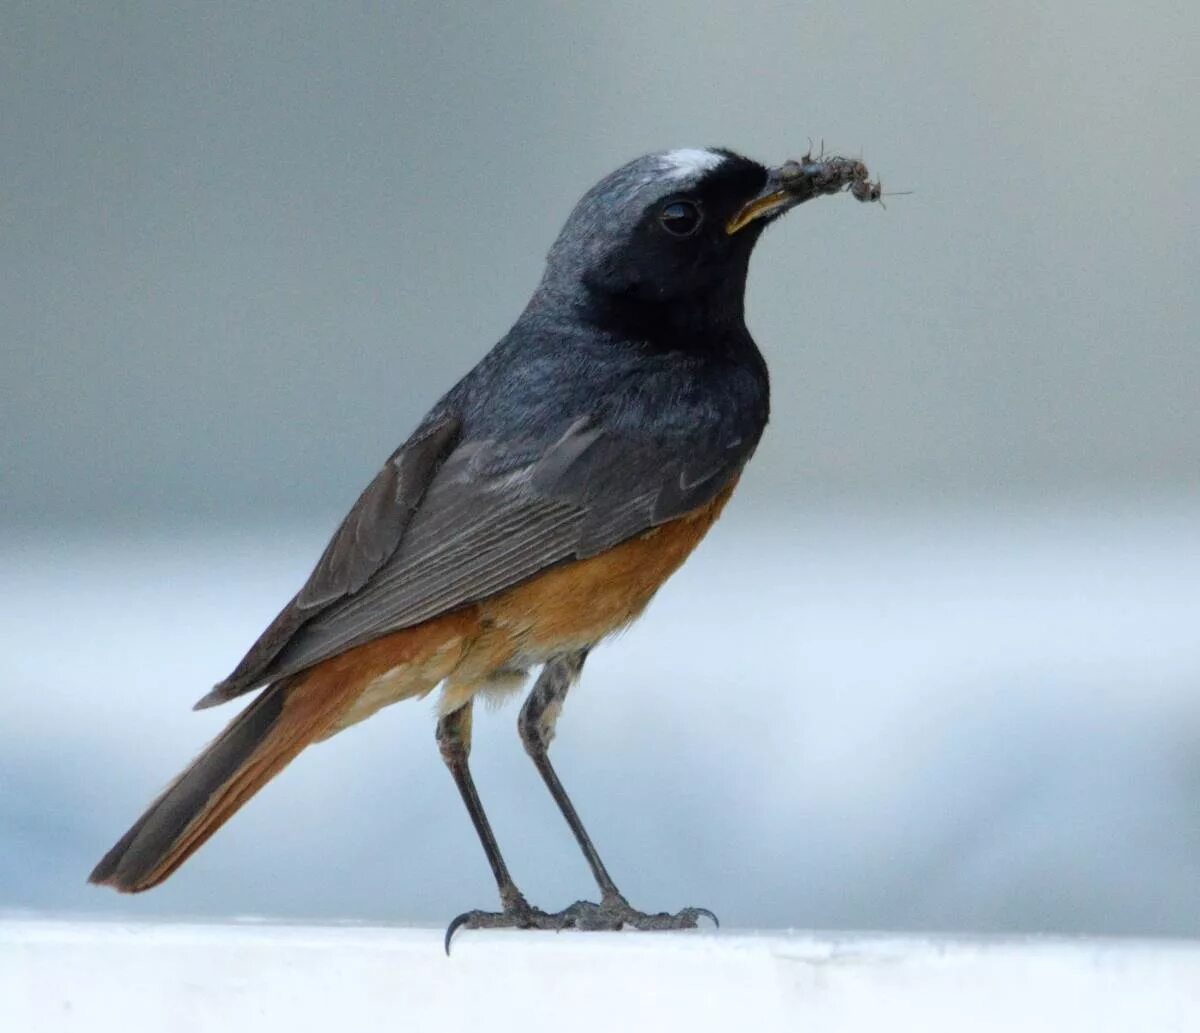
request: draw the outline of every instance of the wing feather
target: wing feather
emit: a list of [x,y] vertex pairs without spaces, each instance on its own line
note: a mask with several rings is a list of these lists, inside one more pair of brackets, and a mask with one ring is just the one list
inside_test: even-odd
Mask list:
[[234,671],[196,704],[196,709],[218,705],[264,682],[261,674],[311,618],[335,601],[359,591],[396,550],[435,473],[453,449],[461,431],[461,420],[448,416],[428,423],[391,456],[360,496],[331,539],[303,587],[261,635]]

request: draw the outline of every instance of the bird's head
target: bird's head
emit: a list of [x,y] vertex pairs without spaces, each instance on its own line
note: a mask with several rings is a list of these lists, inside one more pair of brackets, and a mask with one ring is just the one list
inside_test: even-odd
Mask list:
[[796,171],[815,166],[792,162],[773,169],[725,149],[681,149],[646,155],[626,164],[601,180],[583,196],[569,217],[549,255],[541,291],[601,308],[643,306],[705,310],[709,319],[721,312],[740,319],[749,255],[766,225],[799,203],[826,190],[815,188],[811,178]]

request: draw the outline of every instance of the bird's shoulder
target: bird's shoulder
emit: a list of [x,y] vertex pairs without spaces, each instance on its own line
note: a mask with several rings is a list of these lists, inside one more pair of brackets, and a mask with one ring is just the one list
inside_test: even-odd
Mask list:
[[642,440],[661,448],[726,447],[736,438],[752,450],[769,416],[769,381],[765,364],[748,333],[726,347],[665,348],[646,340],[625,337],[589,327],[536,320],[519,323],[439,404],[430,417],[452,412],[463,422],[463,441],[506,441],[528,447],[553,447],[566,427],[582,422],[632,444]]

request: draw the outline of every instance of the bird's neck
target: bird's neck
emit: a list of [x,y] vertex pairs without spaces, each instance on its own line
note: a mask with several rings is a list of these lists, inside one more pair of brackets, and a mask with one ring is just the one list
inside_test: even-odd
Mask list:
[[551,290],[539,291],[531,305],[543,315],[555,314],[568,317],[572,322],[590,327],[606,335],[639,342],[656,351],[681,351],[696,354],[714,354],[729,355],[747,350],[756,351],[744,322],[743,282],[708,289],[695,295],[663,299],[638,291],[619,293],[603,292],[582,288],[562,293]]

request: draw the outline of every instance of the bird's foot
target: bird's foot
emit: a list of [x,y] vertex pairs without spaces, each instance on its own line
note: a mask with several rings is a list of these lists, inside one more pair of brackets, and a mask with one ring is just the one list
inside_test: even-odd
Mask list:
[[565,912],[549,913],[528,904],[523,896],[517,895],[514,899],[506,901],[503,911],[493,912],[475,909],[459,914],[447,928],[444,941],[445,951],[449,956],[451,940],[458,929],[500,929],[505,928],[559,930],[570,926],[570,921],[564,918]]
[[706,918],[719,928],[719,921],[714,913],[706,908],[696,907],[685,908],[673,914],[664,912],[650,914],[635,909],[619,894],[605,896],[599,904],[580,900],[558,914],[569,919],[568,926],[582,930],[618,930],[627,927],[643,931],[664,931],[697,928],[699,918]]
[[628,927],[643,931],[663,931],[695,928],[702,917],[710,920],[719,927],[717,916],[707,908],[689,907],[673,914],[664,912],[651,914],[635,910],[620,894],[606,897],[599,903],[579,901],[558,912],[550,913],[531,906],[520,896],[508,903],[501,912],[471,910],[457,916],[447,928],[444,943],[447,955],[453,937],[459,929],[499,929],[503,928],[551,930],[576,929],[583,931],[613,931]]

